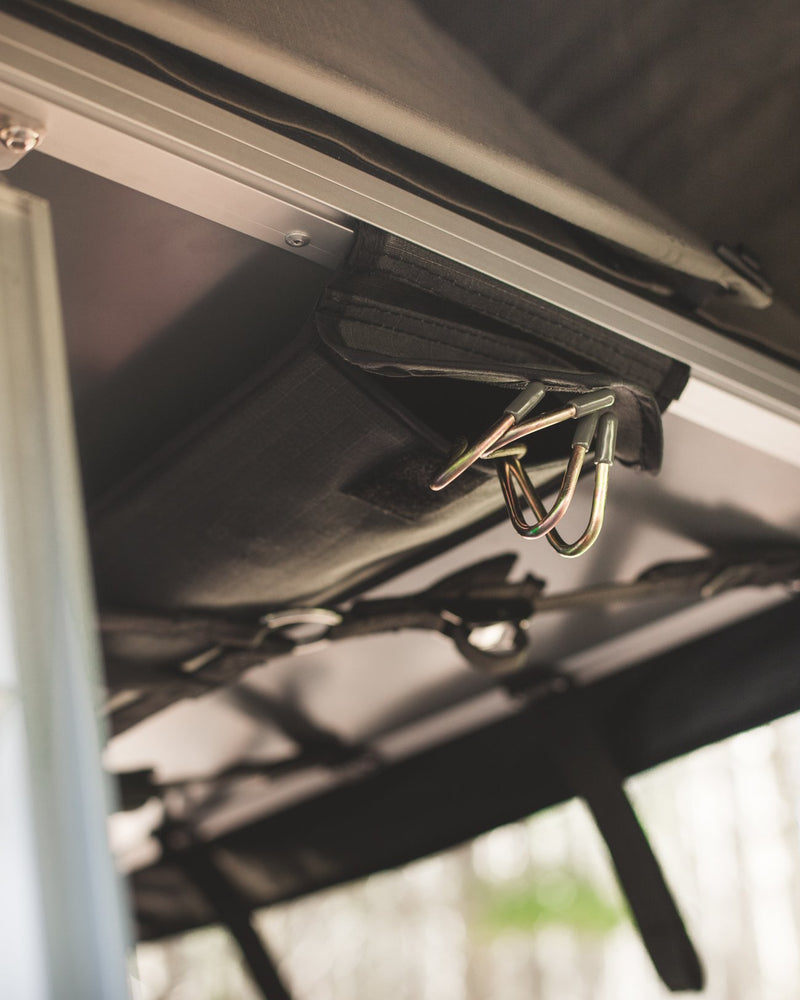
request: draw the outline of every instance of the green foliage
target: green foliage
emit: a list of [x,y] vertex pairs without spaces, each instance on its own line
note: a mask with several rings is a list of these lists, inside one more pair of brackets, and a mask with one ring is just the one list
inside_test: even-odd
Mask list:
[[476,899],[478,923],[492,935],[508,932],[534,933],[544,927],[556,925],[568,927],[580,933],[596,936],[605,936],[627,918],[624,911],[599,894],[596,888],[584,877],[565,870],[544,873],[521,884],[517,881],[512,885],[483,885]]

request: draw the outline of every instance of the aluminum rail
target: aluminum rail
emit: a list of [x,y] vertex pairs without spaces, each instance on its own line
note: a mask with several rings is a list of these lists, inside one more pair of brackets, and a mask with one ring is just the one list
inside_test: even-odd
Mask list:
[[[350,247],[352,220],[362,220],[490,276],[690,365],[693,374],[684,397],[673,406],[674,413],[800,466],[800,378],[792,368],[591,275],[267,129],[8,16],[0,14],[0,105],[37,117],[43,128],[41,151],[267,241],[286,244],[300,219],[310,238],[307,244],[287,248],[334,267]],[[276,202],[292,210],[276,218]]]
[[800,466],[800,378],[792,368],[635,295],[285,137],[8,16],[0,14],[0,104],[38,118],[44,128],[41,151],[260,238],[283,243],[295,228],[293,216],[276,223],[274,200],[304,213],[304,222],[318,227],[307,244],[288,249],[335,266],[350,246],[352,220],[363,220],[690,365],[693,374],[684,396],[672,408],[676,414]]

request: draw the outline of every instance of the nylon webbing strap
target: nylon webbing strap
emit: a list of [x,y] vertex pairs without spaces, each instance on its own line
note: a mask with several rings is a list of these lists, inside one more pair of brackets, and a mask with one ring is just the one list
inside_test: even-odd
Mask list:
[[314,722],[311,717],[296,704],[286,699],[278,698],[247,684],[227,689],[228,701],[259,723],[270,722],[276,726],[291,740],[299,746],[303,762],[310,766],[317,764],[333,767],[362,758],[371,751],[362,743],[349,743],[343,740],[333,731]]
[[188,829],[181,825],[167,825],[158,833],[165,851],[180,868],[213,909],[221,922],[237,942],[250,975],[266,1000],[292,1000],[291,995],[281,979],[275,964],[264,943],[252,924],[250,908],[237,890],[215,863],[210,849],[194,839]]
[[702,990],[704,983],[704,973],[699,959],[660,867],[623,787],[623,777],[599,734],[579,692],[574,688],[555,700],[550,719],[550,746],[564,775],[577,795],[585,800],[606,843],[621,887],[624,892],[646,948],[657,971],[668,988],[673,991]]

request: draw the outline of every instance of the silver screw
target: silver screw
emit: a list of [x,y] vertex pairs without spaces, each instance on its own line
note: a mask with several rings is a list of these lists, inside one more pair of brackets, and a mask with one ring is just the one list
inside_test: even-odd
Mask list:
[[22,155],[34,149],[40,140],[40,133],[34,129],[26,126],[10,124],[0,129],[0,143],[11,152]]
[[286,244],[294,248],[300,248],[308,245],[311,241],[311,237],[306,232],[300,231],[293,231],[286,234],[285,239]]

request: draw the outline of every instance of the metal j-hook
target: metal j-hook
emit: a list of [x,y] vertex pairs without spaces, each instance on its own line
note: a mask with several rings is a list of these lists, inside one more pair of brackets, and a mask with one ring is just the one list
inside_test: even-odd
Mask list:
[[484,453],[492,449],[506,433],[510,431],[539,403],[546,393],[545,387],[538,382],[531,382],[512,401],[505,409],[503,417],[493,425],[485,434],[449,463],[447,467],[439,473],[430,485],[431,490],[438,491],[449,485],[482,457]]
[[553,530],[566,513],[575,491],[583,466],[585,458],[593,440],[599,416],[595,413],[582,418],[578,423],[572,442],[571,453],[557,497],[549,512],[541,504],[535,512],[537,522],[531,525],[526,522],[514,489],[513,480],[517,480],[527,500],[534,488],[518,456],[501,459],[497,468],[500,484],[512,524],[519,534],[527,538],[543,537]]
[[503,417],[497,422],[479,439],[456,457],[436,477],[431,484],[431,490],[438,491],[445,488],[481,458],[492,458],[494,452],[536,432],[570,419],[579,419],[611,407],[615,401],[614,393],[607,389],[595,390],[573,398],[563,408],[525,420],[528,413],[537,406],[547,392],[541,383],[532,382],[506,407]]
[[[568,543],[551,527],[546,536],[552,547],[564,557],[575,557],[584,553],[593,545],[600,533],[604,518],[610,471],[616,447],[617,419],[614,414],[606,413],[600,419],[598,428],[595,455],[595,477],[592,506],[588,525],[576,542]],[[526,537],[536,537],[524,518],[514,486],[515,480],[537,520],[537,526],[546,522],[558,505],[558,500],[549,514],[523,467],[518,454],[501,459],[498,465],[498,474],[510,519],[516,530]],[[573,441],[573,459],[583,442],[578,442],[578,449]],[[566,472],[559,495],[561,499],[567,479]],[[586,453],[585,448],[579,458],[581,467]]]
[[[601,419],[599,414],[615,404],[615,394],[609,389],[594,390],[575,397],[560,409],[527,419],[529,413],[546,394],[545,386],[532,381],[506,408],[502,417],[471,445],[462,450],[432,481],[431,490],[438,491],[444,489],[480,459],[495,460],[502,491],[511,522],[519,534],[527,538],[546,537],[562,555],[571,556],[581,554],[594,542],[602,526],[608,483],[608,470],[613,459],[617,420],[606,412]],[[515,443],[541,430],[570,419],[578,420],[567,465],[556,500],[549,511],[544,507],[522,464],[526,446]],[[569,546],[554,530],[570,505],[599,421],[596,462],[595,493],[589,526],[578,541]],[[516,483],[537,520],[530,525],[525,519],[515,487]]]

